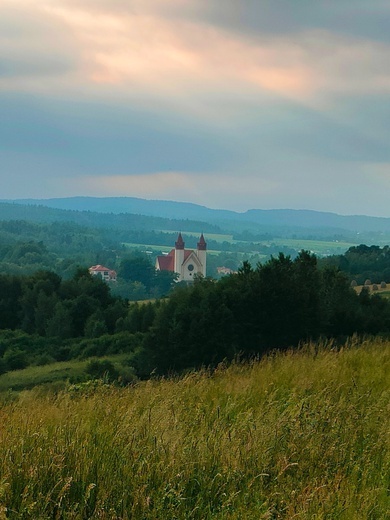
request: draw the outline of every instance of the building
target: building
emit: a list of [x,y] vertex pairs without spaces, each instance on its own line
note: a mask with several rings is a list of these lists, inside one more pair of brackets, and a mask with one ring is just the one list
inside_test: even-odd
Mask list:
[[195,275],[199,275],[206,276],[206,262],[207,246],[202,232],[196,250],[185,249],[185,245],[181,233],[179,233],[177,241],[175,243],[175,248],[170,251],[167,255],[162,255],[157,257],[155,266],[157,270],[174,272],[178,274],[178,281],[193,281]]
[[89,270],[90,274],[94,276],[100,276],[104,281],[109,282],[116,281],[117,279],[117,274],[115,270],[112,270],[104,266],[100,265],[96,265],[89,268]]
[[237,272],[230,268],[223,266],[219,267],[217,267],[217,271],[218,275],[229,275],[234,274]]

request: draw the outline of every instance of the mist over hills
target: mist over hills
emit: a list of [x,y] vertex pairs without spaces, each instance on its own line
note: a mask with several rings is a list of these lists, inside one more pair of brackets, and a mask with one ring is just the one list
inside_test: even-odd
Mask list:
[[390,218],[355,215],[346,216],[333,213],[310,210],[275,209],[268,210],[252,209],[242,213],[230,210],[214,209],[192,203],[144,199],[132,197],[80,197],[4,200],[0,202],[32,206],[41,206],[49,208],[80,212],[110,213],[115,215],[126,214],[140,215],[165,219],[192,220],[212,224],[235,231],[268,227],[296,229],[325,229],[329,232],[335,232],[346,231],[358,234],[364,232],[390,233]]

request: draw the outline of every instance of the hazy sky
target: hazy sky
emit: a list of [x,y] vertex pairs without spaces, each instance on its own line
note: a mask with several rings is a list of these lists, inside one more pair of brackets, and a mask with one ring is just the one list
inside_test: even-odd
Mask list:
[[212,207],[243,211],[250,208],[300,208],[332,211],[343,214],[366,214],[390,217],[390,0],[0,0],[0,198],[42,198],[80,195],[101,196],[134,196],[143,198],[188,201]]

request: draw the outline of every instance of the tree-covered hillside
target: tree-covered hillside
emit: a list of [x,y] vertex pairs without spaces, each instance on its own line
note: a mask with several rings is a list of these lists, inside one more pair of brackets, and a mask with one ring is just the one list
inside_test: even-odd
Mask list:
[[351,280],[355,280],[358,285],[363,285],[367,279],[374,284],[380,284],[381,282],[390,283],[390,246],[381,247],[376,245],[370,246],[362,244],[349,248],[344,255],[331,256],[321,260],[321,264],[326,265],[333,265],[347,274]]
[[131,355],[131,363],[140,377],[147,377],[152,373],[162,374],[207,366],[215,366],[223,360],[231,360],[238,356],[249,358],[262,355],[272,350],[298,346],[300,342],[325,338],[343,339],[354,334],[390,334],[390,302],[376,295],[371,296],[364,290],[357,296],[346,276],[335,268],[318,269],[316,257],[307,252],[302,252],[295,260],[282,255],[254,268],[246,261],[237,274],[228,276],[218,281],[200,278],[190,286],[178,284],[170,297],[141,305],[135,304],[130,305],[124,300],[111,294],[107,284],[91,275],[85,270],[79,270],[71,280],[64,280],[52,272],[41,272],[25,277],[0,275],[0,337],[2,370],[7,371],[33,364],[125,353]]

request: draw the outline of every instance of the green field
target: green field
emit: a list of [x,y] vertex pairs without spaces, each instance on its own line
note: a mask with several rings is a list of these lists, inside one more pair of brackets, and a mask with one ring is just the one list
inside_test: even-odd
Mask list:
[[[145,252],[150,250],[153,254],[157,254],[168,253],[171,251],[174,246],[154,245],[152,245],[148,244],[148,245],[132,243],[123,243],[124,246],[130,249],[140,249]],[[220,250],[212,250],[208,249],[207,252],[209,254],[218,254],[222,251]]]
[[[18,391],[48,384],[52,386],[63,387],[68,383],[75,383],[84,381],[88,379],[86,371],[90,359],[79,361],[75,360],[53,363],[42,366],[33,366],[20,370],[10,371],[0,375],[0,395],[10,391]],[[127,362],[129,358],[130,354],[122,354],[120,355],[106,356],[103,358],[110,361],[114,366],[123,367]]]
[[299,250],[307,250],[312,252],[319,256],[336,255],[345,253],[349,248],[356,245],[355,243],[346,242],[330,241],[309,240],[299,239],[274,239],[268,242],[265,241],[261,244],[268,245],[277,245],[290,247]]
[[[283,248],[286,247],[294,249],[298,252],[302,250],[308,250],[321,257],[326,256],[344,254],[348,249],[356,244],[347,242],[321,241],[298,239],[273,239],[269,241],[256,241],[254,251],[255,253],[256,245],[270,247],[270,246]],[[137,249],[141,248],[144,251],[151,251],[156,254],[160,254],[163,252],[168,253],[174,245],[170,246],[165,246],[153,244],[143,245],[132,243],[124,243],[125,246],[131,249]],[[237,244],[237,252],[240,252],[240,243],[246,243],[233,240],[231,235],[205,235],[206,241],[214,237],[213,239],[220,243],[227,242]],[[219,254],[222,250],[215,249],[213,250],[208,250],[208,253],[213,254]]]
[[298,519],[382,520],[389,517],[390,438],[390,344],[377,341],[353,345],[337,350],[330,346],[322,348],[310,345],[301,351],[275,354],[258,362],[221,367],[214,373],[191,373],[180,379],[143,382],[127,389],[104,385],[76,394],[72,391],[44,395],[39,389],[21,393],[14,401],[1,405],[0,482],[0,519],[101,519],[186,520]]

